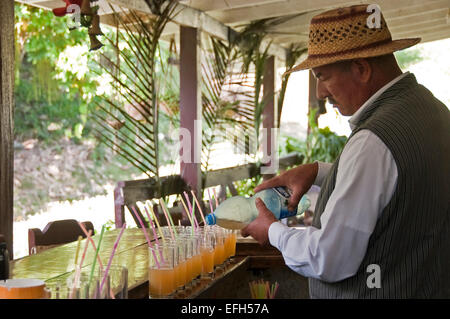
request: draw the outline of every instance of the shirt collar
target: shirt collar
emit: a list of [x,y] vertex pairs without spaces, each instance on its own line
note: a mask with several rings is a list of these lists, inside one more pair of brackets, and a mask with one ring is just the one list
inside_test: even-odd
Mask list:
[[407,75],[409,74],[409,72],[405,72],[400,75],[394,79],[392,80],[381,88],[368,99],[351,117],[348,122],[351,129],[353,131],[356,126],[356,125],[361,117],[364,113],[368,106],[372,104],[380,95],[390,87]]

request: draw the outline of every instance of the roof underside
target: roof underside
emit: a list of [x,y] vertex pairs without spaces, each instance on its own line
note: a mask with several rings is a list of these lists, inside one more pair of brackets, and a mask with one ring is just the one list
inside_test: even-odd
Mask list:
[[[180,24],[199,28],[222,39],[227,39],[230,29],[236,31],[253,21],[263,19],[276,19],[277,23],[270,28],[267,41],[273,41],[272,54],[284,59],[284,48],[288,48],[291,44],[295,44],[306,47],[309,28],[309,22],[312,16],[324,10],[355,4],[368,3],[367,1],[320,0],[180,0],[179,13],[172,23],[168,23],[163,38],[178,36]],[[416,37],[421,37],[423,42],[438,40],[450,37],[450,0],[377,0],[376,3],[380,6],[391,32],[393,39]],[[144,0],[108,0],[117,10],[121,7],[141,11],[146,14],[152,14]],[[64,6],[64,2],[60,0],[17,0],[20,2],[46,9],[50,9]],[[106,0],[99,0],[101,19],[102,23],[110,24],[112,11]]]

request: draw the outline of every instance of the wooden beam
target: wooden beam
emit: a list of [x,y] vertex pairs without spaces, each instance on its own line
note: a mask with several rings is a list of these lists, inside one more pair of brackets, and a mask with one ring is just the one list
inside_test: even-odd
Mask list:
[[[448,29],[449,23],[448,25],[446,17],[440,17],[442,18],[429,21],[418,21],[415,23],[410,23],[403,25],[399,25],[392,27],[389,26],[389,21],[388,24],[393,39],[413,37],[425,36],[436,31],[441,33]],[[295,43],[304,42],[307,46],[308,38],[307,34],[303,34],[293,35],[285,35],[287,36],[280,35],[271,37],[275,43],[287,45],[289,43]]]
[[431,42],[434,41],[438,41],[450,38],[450,36],[447,32],[442,34],[436,33],[437,34],[428,35],[423,37],[421,43]]
[[448,24],[445,17],[440,17],[442,18],[430,21],[417,21],[417,23],[398,26],[390,28],[391,33],[393,36],[396,35],[416,32],[418,33],[425,32],[430,29],[433,29],[437,27],[444,27]]
[[286,2],[286,0],[181,0],[180,3],[184,4],[196,9],[207,12],[208,11],[218,10],[231,9],[237,8],[246,7],[250,5],[261,5],[261,4]]
[[[427,5],[419,6],[415,6],[404,8],[399,8],[391,10],[384,10],[383,13],[389,28],[408,25],[413,26],[417,23],[428,21],[433,21],[446,18],[448,14],[448,0],[440,0]],[[300,33],[308,35],[310,19],[323,10],[318,10],[297,15],[293,15],[292,19],[271,28],[267,31],[276,33],[291,32]]]
[[65,6],[65,3],[61,1],[51,0],[16,0],[17,2],[48,10],[50,10],[54,8],[63,7]]
[[[202,187],[201,170],[201,160],[202,132],[201,126],[202,112],[200,82],[201,82],[200,63],[200,56],[201,52],[200,45],[200,35],[198,29],[190,27],[180,26],[180,128],[185,132],[180,132],[180,145],[182,145],[180,152],[180,169],[181,175],[189,186],[199,194]],[[189,131],[189,135],[183,134]]]
[[[291,15],[297,13],[303,13],[318,10],[323,11],[334,8],[358,4],[361,4],[361,1],[351,1],[319,0],[310,1],[298,0],[281,3],[276,3],[235,9],[209,12],[211,16],[225,24],[250,21],[259,19]],[[436,2],[442,3],[442,0],[429,0],[425,2],[420,0],[398,0],[394,1],[390,0],[379,0],[375,3],[379,4],[383,12],[396,9],[414,7],[423,8]]]
[[[187,6],[180,3],[177,7],[173,21],[182,26],[186,26],[196,28],[213,36],[221,40],[228,41],[230,37],[237,35],[237,32],[216,19],[213,18],[204,12]],[[130,9],[140,11],[148,14],[152,14],[144,0],[110,0],[111,3]],[[286,49],[276,45],[272,45],[269,49],[269,54],[274,55],[280,60],[284,60],[286,56]],[[263,51],[269,41],[263,41],[262,49]]]
[[450,36],[450,24],[444,24],[446,23],[438,25],[432,26],[418,30],[413,29],[409,31],[401,32],[394,34],[393,35],[393,39],[405,38],[418,37],[423,37],[430,36],[434,34],[441,34]]
[[0,11],[0,232],[4,237],[10,254],[10,258],[13,259],[13,222],[14,218],[13,205],[13,163],[14,158],[13,153],[13,142],[14,138],[13,131],[14,93],[14,65],[15,61],[14,38],[14,0],[2,0],[2,7]]

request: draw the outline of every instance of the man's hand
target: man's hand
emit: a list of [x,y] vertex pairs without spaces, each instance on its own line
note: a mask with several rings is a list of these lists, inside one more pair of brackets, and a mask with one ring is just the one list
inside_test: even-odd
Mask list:
[[252,236],[256,240],[258,241],[260,245],[264,246],[269,244],[268,232],[269,228],[272,223],[278,221],[270,210],[269,210],[261,199],[262,198],[257,198],[255,202],[257,208],[259,212],[259,214],[257,218],[244,228],[241,231],[241,235],[244,237]]
[[296,210],[296,209],[301,198],[310,188],[313,184],[317,175],[318,171],[318,163],[312,163],[310,164],[304,164],[289,170],[275,177],[263,182],[254,189],[255,193],[265,189],[280,186],[284,186],[288,188],[292,191],[292,195],[289,201],[288,208],[291,211]]

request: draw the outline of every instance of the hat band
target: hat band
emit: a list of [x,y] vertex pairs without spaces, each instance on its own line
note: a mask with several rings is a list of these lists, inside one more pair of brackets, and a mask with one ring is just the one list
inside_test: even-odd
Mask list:
[[309,54],[308,58],[313,59],[319,58],[323,58],[337,56],[350,53],[354,53],[359,51],[376,47],[385,44],[392,42],[392,38],[388,38],[383,40],[375,42],[362,46],[345,50],[330,53],[316,54]]

